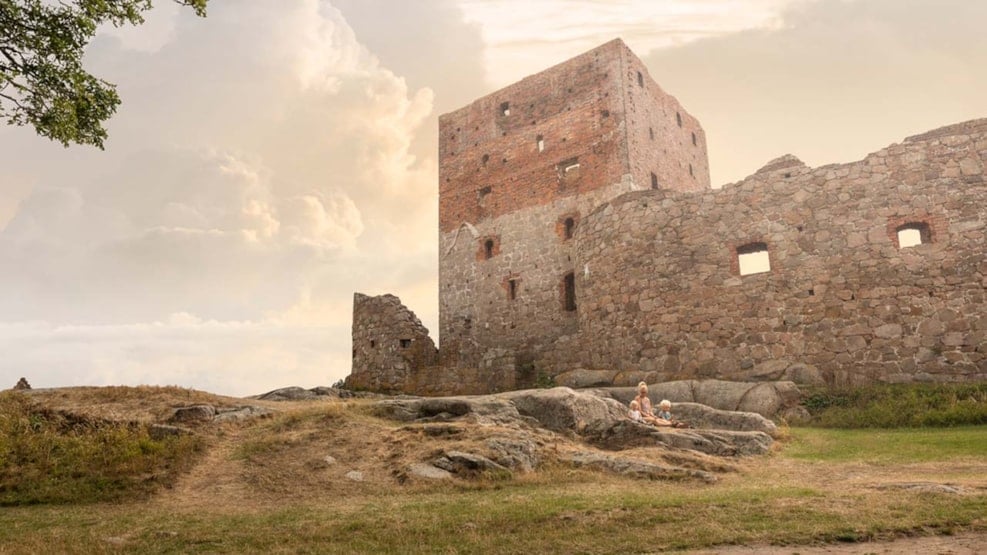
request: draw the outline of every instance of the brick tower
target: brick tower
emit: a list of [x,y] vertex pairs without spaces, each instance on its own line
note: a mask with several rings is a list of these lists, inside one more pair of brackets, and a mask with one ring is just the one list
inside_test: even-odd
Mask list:
[[698,122],[652,80],[642,62],[618,39],[493,93],[439,119],[440,321],[441,365],[447,369],[473,370],[482,382],[475,387],[487,391],[531,385],[545,351],[562,339],[579,335],[580,280],[588,269],[581,267],[575,241],[583,215],[623,193],[651,188],[682,192],[710,188],[705,136]]

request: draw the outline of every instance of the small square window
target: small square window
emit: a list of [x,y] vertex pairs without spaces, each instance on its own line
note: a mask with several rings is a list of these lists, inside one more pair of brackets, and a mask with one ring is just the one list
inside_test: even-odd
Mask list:
[[405,349],[410,347],[412,343],[412,339],[400,339],[400,347]]

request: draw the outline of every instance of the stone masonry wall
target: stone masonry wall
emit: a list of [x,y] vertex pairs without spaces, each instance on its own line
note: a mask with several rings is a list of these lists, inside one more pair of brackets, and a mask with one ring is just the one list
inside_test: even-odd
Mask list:
[[408,391],[418,370],[436,366],[438,359],[438,353],[434,343],[420,320],[393,295],[369,296],[355,292],[354,299],[352,338],[353,353],[352,370],[345,382],[347,388],[389,392]]
[[[576,264],[587,270],[578,276],[579,332],[576,341],[561,341],[544,351],[537,364],[560,371],[568,367],[614,368],[652,373],[649,382],[680,378],[773,379],[796,362],[806,362],[811,373],[836,386],[870,381],[987,380],[987,260],[985,254],[987,203],[984,168],[987,157],[987,119],[940,129],[891,146],[854,163],[810,169],[788,156],[741,182],[702,194],[676,194],[660,191],[630,192],[583,216],[576,241]],[[751,243],[763,243],[768,249],[770,272],[739,276],[736,251]],[[900,249],[896,230],[906,224],[924,225],[929,243]]]
[[578,330],[578,314],[564,305],[566,275],[578,273],[571,236],[578,232],[581,217],[596,206],[623,193],[652,187],[652,172],[658,187],[684,191],[709,188],[704,135],[697,121],[649,77],[643,65],[620,40],[616,40],[480,99],[465,108],[440,117],[440,335],[442,339],[442,366],[463,372],[478,368],[489,391],[528,386],[537,379],[535,356],[561,337],[571,336]]

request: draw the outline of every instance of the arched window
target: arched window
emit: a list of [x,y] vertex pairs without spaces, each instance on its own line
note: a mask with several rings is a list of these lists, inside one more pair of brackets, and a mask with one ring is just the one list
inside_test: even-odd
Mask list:
[[487,239],[484,243],[484,258],[489,259],[493,257],[494,249],[494,243],[493,239]]

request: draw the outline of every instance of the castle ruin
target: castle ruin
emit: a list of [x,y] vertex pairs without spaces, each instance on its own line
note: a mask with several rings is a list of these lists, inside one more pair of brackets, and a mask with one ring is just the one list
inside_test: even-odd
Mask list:
[[987,156],[987,120],[975,120],[912,137],[852,163],[809,168],[790,155],[779,158],[738,183],[711,190],[704,132],[698,121],[652,80],[642,62],[617,39],[440,117],[439,249],[440,351],[436,350],[418,319],[393,296],[371,298],[357,293],[354,301],[352,387],[424,394],[479,393],[521,388],[575,369],[617,369],[616,385],[690,378],[753,380],[787,377],[839,386],[880,381],[971,381],[987,379],[987,258],[987,189],[983,165]]

